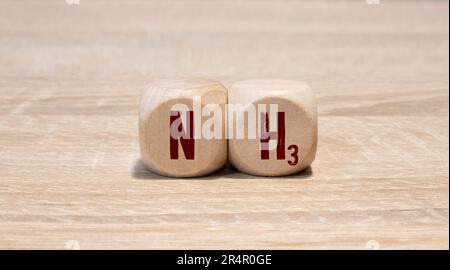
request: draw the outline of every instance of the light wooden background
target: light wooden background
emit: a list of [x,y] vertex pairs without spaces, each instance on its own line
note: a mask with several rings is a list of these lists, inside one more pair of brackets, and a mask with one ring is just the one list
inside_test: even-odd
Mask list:
[[[429,249],[449,249],[449,3],[444,1],[381,1],[381,5],[368,5],[364,0],[323,2],[271,1],[81,1],[80,5],[67,5],[64,0],[40,1],[2,1],[0,5],[0,249],[62,249],[79,245],[80,249],[259,248]],[[221,80],[227,85],[235,80],[253,78],[284,78],[307,81],[316,92],[319,106],[319,145],[317,157],[310,170],[298,175],[282,178],[263,178],[248,176],[227,168],[211,176],[198,179],[169,179],[146,172],[139,161],[137,113],[140,93],[151,77],[204,76]]]

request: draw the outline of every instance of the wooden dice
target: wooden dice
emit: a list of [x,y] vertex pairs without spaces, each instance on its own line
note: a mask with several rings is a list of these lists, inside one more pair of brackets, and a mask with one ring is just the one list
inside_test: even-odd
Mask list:
[[[151,83],[143,94],[140,107],[140,142],[141,158],[144,164],[151,170],[161,175],[179,177],[190,177],[206,175],[221,168],[227,162],[227,141],[225,137],[225,122],[210,124],[208,116],[214,113],[215,119],[225,119],[225,106],[227,102],[227,90],[219,82],[203,79],[177,79],[175,80],[159,80]],[[214,128],[213,132],[207,128]]]
[[151,170],[162,175],[178,177],[187,177],[202,176],[220,169],[228,159],[233,166],[244,173],[263,176],[281,176],[296,173],[308,167],[314,161],[317,144],[317,115],[315,98],[308,85],[301,82],[282,80],[250,80],[234,83],[228,91],[219,82],[203,79],[179,79],[175,80],[161,80],[151,83],[142,98],[140,109],[140,145],[142,161]]
[[[285,80],[249,80],[237,82],[232,85],[228,92],[228,104],[241,104],[244,108],[233,110],[234,117],[228,116],[228,127],[230,139],[228,143],[228,158],[231,164],[240,171],[254,175],[267,176],[281,176],[296,173],[308,167],[314,161],[317,144],[317,112],[315,98],[309,86],[301,82]],[[244,122],[251,123],[244,126],[245,137],[238,137],[235,131],[240,129]],[[258,121],[250,121],[256,115]],[[250,131],[256,132],[256,137]]]

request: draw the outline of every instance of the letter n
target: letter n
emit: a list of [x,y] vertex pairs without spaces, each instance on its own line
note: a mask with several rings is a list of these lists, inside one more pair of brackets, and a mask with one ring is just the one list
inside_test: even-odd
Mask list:
[[187,133],[184,129],[181,120],[180,112],[175,111],[171,111],[170,120],[170,127],[169,125],[170,133],[170,159],[178,160],[178,145],[179,145],[178,141],[180,141],[184,154],[187,160],[193,160],[195,151],[194,126],[194,111],[188,111],[187,124]]

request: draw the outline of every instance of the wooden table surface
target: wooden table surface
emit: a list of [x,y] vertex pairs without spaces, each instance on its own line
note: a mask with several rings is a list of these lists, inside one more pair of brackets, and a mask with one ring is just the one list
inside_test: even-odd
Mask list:
[[[369,5],[364,0],[323,2],[271,1],[81,1],[80,5],[68,5],[65,0],[42,1],[2,1],[0,5],[0,248],[5,249],[119,249],[192,249],[219,248],[288,249],[333,248],[356,249],[449,249],[449,3],[444,1],[381,1],[380,5]],[[254,78],[283,78],[307,81],[316,92],[319,109],[319,142],[317,158],[310,169],[300,174],[281,178],[264,178],[245,175],[228,167],[210,176],[196,179],[170,179],[147,172],[139,161],[138,128],[138,108],[140,93],[151,78],[200,76],[218,79],[228,85],[236,80]]]

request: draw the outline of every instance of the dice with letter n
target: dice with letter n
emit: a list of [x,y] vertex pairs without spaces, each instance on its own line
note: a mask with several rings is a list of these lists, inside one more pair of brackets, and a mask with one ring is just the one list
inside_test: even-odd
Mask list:
[[267,176],[281,176],[296,173],[308,167],[314,161],[317,144],[317,110],[315,98],[311,90],[307,84],[295,81],[262,79],[263,80],[250,80],[237,82],[232,85],[228,91],[228,151],[228,158],[231,164],[240,171],[254,175]]
[[168,79],[153,81],[145,91],[141,100],[139,120],[141,158],[144,164],[151,170],[161,175],[179,177],[192,177],[206,175],[219,169],[227,162],[227,141],[225,137],[225,122],[220,120],[225,118],[225,106],[227,102],[227,91],[221,83],[212,80],[202,79]]

